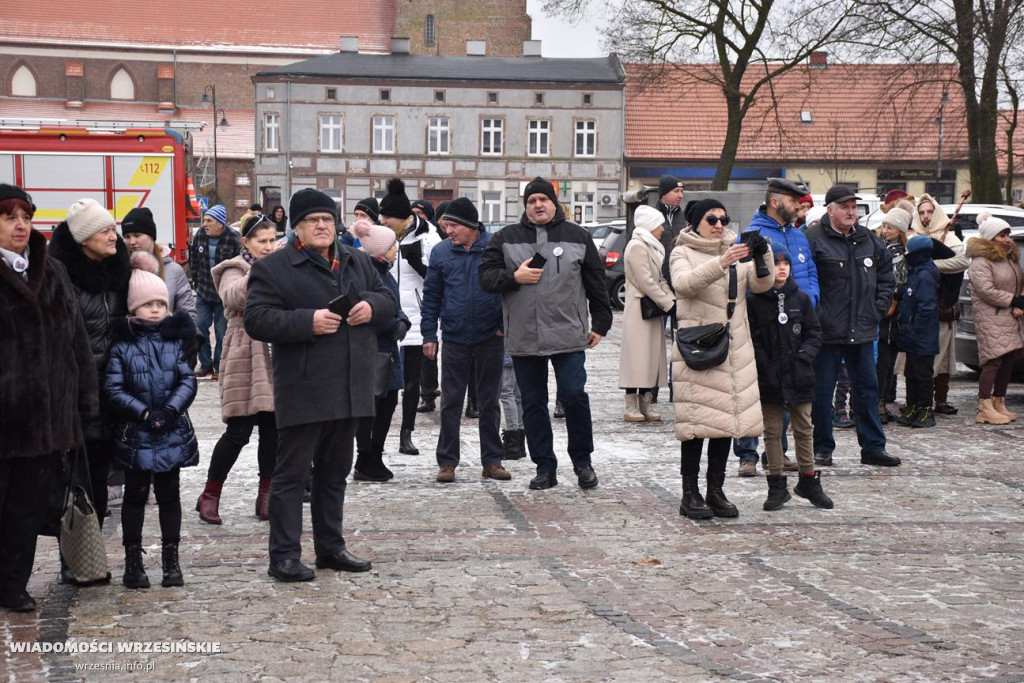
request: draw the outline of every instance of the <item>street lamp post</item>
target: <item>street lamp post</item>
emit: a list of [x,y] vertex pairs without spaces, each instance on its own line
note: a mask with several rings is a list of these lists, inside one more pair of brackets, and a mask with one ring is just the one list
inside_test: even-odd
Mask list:
[[[223,109],[217,110],[216,99],[216,90],[214,85],[205,85],[202,97],[203,103],[212,101],[213,117],[213,150],[214,168],[215,202],[220,202],[219,189],[218,159],[217,136],[217,128],[228,125]],[[218,110],[222,118],[217,123]]]

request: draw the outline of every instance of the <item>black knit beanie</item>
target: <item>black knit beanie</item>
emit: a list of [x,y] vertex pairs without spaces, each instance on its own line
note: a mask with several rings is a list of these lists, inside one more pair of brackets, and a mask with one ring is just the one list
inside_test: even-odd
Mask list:
[[702,218],[712,209],[720,209],[725,210],[724,204],[715,199],[709,198],[698,200],[692,200],[687,203],[684,210],[684,215],[688,224],[695,230]]
[[550,198],[553,203],[558,204],[558,201],[553,184],[545,179],[538,176],[527,184],[523,193],[523,200],[525,205],[529,197],[535,194],[543,194]]
[[428,200],[422,199],[418,199],[411,202],[411,207],[419,207],[424,213],[427,220],[433,222],[435,214],[435,210],[432,204]]
[[677,187],[682,187],[682,182],[676,177],[667,174],[660,176],[658,186],[659,197],[662,197]]
[[32,213],[36,212],[36,207],[32,201],[30,195],[21,188],[15,185],[7,184],[0,184],[0,201],[11,199],[17,199],[26,203],[30,208]]
[[410,202],[405,192],[405,184],[400,178],[392,178],[386,183],[387,193],[380,203],[380,215],[401,220],[407,219],[412,215]]
[[121,226],[122,235],[126,235],[130,233],[140,233],[149,236],[152,240],[156,241],[156,227],[151,210],[146,207],[137,207],[129,211],[122,221]]
[[445,200],[439,203],[435,211],[435,216],[439,216],[439,221],[444,215],[449,205],[451,200]]
[[480,230],[482,226],[479,221],[479,215],[477,209],[469,199],[464,197],[459,197],[449,202],[442,217],[445,220],[453,221],[462,225]]
[[292,195],[289,205],[289,212],[292,227],[296,225],[311,213],[322,212],[330,213],[337,222],[338,217],[337,206],[334,200],[323,192],[310,188],[304,188]]
[[360,200],[353,209],[362,211],[367,214],[374,223],[379,223],[379,213],[380,211],[378,201],[373,197]]

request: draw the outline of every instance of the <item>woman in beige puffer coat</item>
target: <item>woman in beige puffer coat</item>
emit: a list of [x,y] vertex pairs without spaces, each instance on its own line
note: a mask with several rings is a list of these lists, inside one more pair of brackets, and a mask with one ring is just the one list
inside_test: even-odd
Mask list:
[[[731,335],[728,356],[720,366],[704,370],[694,370],[686,365],[675,346],[672,351],[673,365],[672,375],[677,437],[681,442],[681,466],[684,491],[679,513],[695,519],[738,516],[738,511],[727,499],[722,490],[732,438],[760,436],[763,428],[754,352],[746,311],[746,292],[762,293],[771,288],[774,280],[773,255],[763,237],[749,245],[736,243],[736,234],[727,229],[728,221],[724,207],[712,198],[687,205],[688,229],[680,234],[670,258],[670,274],[677,297],[676,310],[679,329],[730,321]],[[704,438],[709,439],[706,499],[701,496],[697,482]],[[727,317],[730,270],[734,265],[737,278],[737,294],[732,318]],[[738,263],[752,251],[766,266],[766,276],[757,279],[754,262]]]
[[976,332],[979,363],[981,367],[977,423],[1005,424],[1014,420],[1016,416],[1005,408],[1005,397],[1014,361],[1024,346],[1024,279],[1019,261],[1019,250],[1010,235],[1010,225],[1003,220],[982,213],[978,216],[979,236],[968,240],[967,253],[971,260],[969,268],[973,317]]
[[273,374],[269,345],[250,338],[243,328],[243,315],[247,293],[247,280],[252,263],[272,252],[276,238],[276,224],[266,216],[257,215],[249,218],[242,227],[242,249],[240,255],[219,264],[211,270],[213,282],[223,303],[227,326],[223,341],[223,353],[219,370],[222,419],[227,425],[212,454],[205,488],[196,505],[201,521],[220,525],[219,504],[222,486],[242,449],[248,442],[254,428],[259,428],[259,444],[257,454],[260,478],[254,513],[263,520],[268,520],[269,490],[276,459],[278,437],[275,422],[273,391]]

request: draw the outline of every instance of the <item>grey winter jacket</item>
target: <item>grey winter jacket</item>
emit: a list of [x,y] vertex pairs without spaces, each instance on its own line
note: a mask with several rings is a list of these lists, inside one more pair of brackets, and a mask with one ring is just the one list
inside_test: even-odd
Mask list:
[[169,295],[168,310],[172,313],[183,311],[187,313],[194,324],[198,325],[198,318],[195,299],[190,283],[184,269],[165,254],[163,258],[164,272],[164,279],[167,286]]

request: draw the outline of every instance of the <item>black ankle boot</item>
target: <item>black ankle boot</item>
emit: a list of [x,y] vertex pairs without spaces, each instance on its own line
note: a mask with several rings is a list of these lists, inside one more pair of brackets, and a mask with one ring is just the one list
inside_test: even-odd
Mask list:
[[725,472],[708,472],[706,477],[707,479],[707,490],[706,501],[708,506],[716,517],[732,518],[738,516],[738,510],[724,495],[723,488],[725,476]]
[[123,580],[123,585],[128,588],[135,589],[150,588],[150,582],[144,570],[142,555],[144,551],[140,545],[133,545],[131,546],[125,546],[125,564]]
[[714,516],[711,510],[700,493],[698,486],[698,474],[684,474],[682,478],[683,494],[679,510],[680,514],[691,519],[709,519]]
[[475,399],[469,398],[466,405],[465,416],[468,418],[474,419],[479,418],[479,410],[477,401]]
[[763,505],[764,511],[771,511],[780,509],[786,503],[792,499],[787,487],[787,478],[782,475],[768,475],[767,479],[769,491],[768,496]]
[[184,585],[183,578],[179,564],[178,551],[178,543],[164,543],[162,546],[162,563],[163,577],[161,585],[165,587],[180,586]]
[[523,458],[525,455],[521,449],[517,430],[503,430],[501,435],[503,446],[503,460],[515,460]]
[[815,471],[812,473],[800,473],[798,479],[798,483],[794,488],[793,493],[808,500],[817,507],[828,509],[832,509],[834,505],[832,500],[823,492],[820,481],[821,471]]
[[412,430],[401,429],[400,434],[400,443],[399,452],[403,454],[414,455],[419,455],[419,450],[413,445],[411,437],[412,435]]

